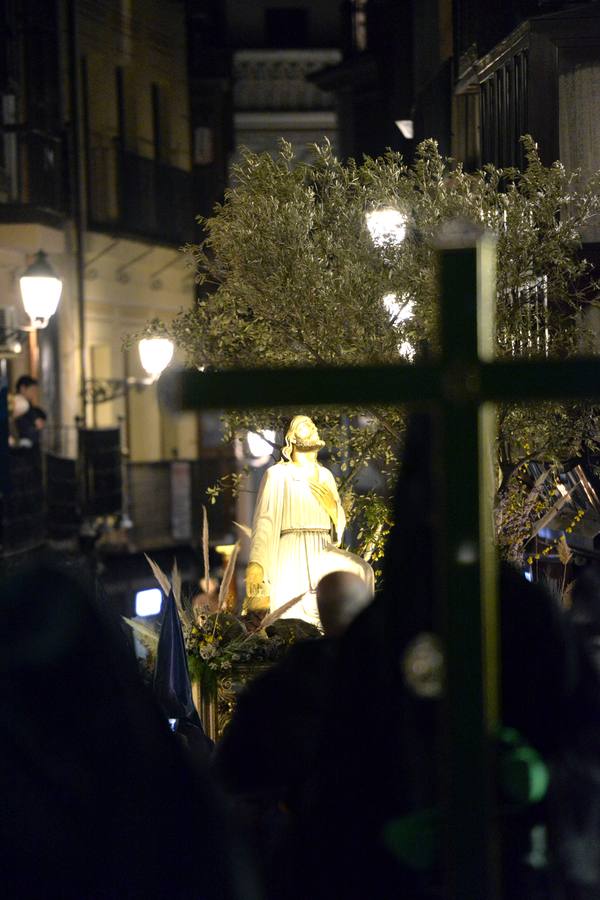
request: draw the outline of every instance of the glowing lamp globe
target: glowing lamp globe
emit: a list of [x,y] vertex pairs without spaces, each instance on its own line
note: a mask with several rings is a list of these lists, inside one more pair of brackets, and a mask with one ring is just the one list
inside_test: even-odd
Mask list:
[[157,379],[170,362],[173,356],[174,350],[173,342],[167,338],[159,337],[143,338],[139,342],[139,352],[141,364],[146,372],[153,380]]
[[388,293],[382,298],[384,306],[392,322],[397,323],[410,320],[412,318],[414,310],[414,304],[412,300],[404,296],[400,298],[395,293]]
[[248,432],[247,439],[248,449],[251,456],[256,459],[269,456],[273,450],[273,444],[276,436],[274,431],[268,430],[258,432]]
[[34,261],[20,278],[20,290],[24,308],[34,328],[42,328],[46,327],[51,316],[56,312],[62,291],[62,281],[58,278],[50,265],[44,252],[39,250]]
[[389,243],[396,244],[401,244],[406,235],[406,217],[397,209],[390,207],[388,208],[378,208],[366,214],[366,224],[372,239],[376,246],[381,247]]

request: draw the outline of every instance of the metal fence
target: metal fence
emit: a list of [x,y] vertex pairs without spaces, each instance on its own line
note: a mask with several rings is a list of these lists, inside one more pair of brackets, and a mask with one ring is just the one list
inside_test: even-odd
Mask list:
[[65,182],[65,158],[63,138],[35,130],[20,130],[15,128],[3,131],[0,135],[2,142],[2,151],[0,161],[0,199],[5,203],[33,207],[59,214],[65,213],[67,201]]
[[191,172],[124,149],[117,141],[110,145],[94,143],[90,149],[89,205],[90,219],[93,226],[102,229],[119,229],[129,234],[152,238],[178,245],[193,239],[194,216]]
[[19,553],[25,553],[40,546],[44,542],[46,535],[46,522],[45,499],[42,456],[38,448],[9,448],[8,461],[10,490],[0,496],[0,547],[3,558]]
[[[0,557],[28,551],[47,542],[76,542],[83,528],[92,529],[104,521],[109,529],[132,523],[128,533],[130,550],[152,550],[184,545],[199,546],[202,523],[202,505],[207,503],[206,488],[215,483],[222,471],[222,464],[217,461],[171,461],[122,463],[119,454],[115,458],[114,446],[110,445],[91,461],[89,452],[74,458],[33,449],[9,449],[10,489],[4,496],[0,495]],[[211,539],[223,539],[233,515],[230,498],[224,498],[219,504],[210,508]]]

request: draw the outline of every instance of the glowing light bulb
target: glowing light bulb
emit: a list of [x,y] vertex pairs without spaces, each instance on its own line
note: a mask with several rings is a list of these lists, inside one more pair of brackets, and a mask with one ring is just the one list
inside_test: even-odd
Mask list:
[[395,293],[388,293],[381,299],[392,322],[396,323],[409,320],[413,316],[414,308],[414,302],[404,295],[400,298]]
[[270,430],[264,430],[259,432],[248,432],[247,439],[248,450],[251,456],[255,458],[262,458],[271,454],[273,449],[272,445],[275,441],[275,432]]
[[24,308],[34,328],[42,328],[46,327],[51,316],[56,312],[62,291],[62,280],[56,276],[43,251],[39,251],[34,261],[19,280],[21,296]]
[[170,362],[173,356],[174,350],[173,342],[167,338],[159,337],[152,337],[140,340],[138,349],[142,366],[151,378],[157,379]]
[[407,341],[403,341],[398,347],[398,351],[401,357],[405,358],[408,361],[412,361],[415,355],[415,349],[411,343]]
[[379,247],[389,243],[396,244],[400,244],[404,240],[406,233],[406,217],[397,209],[391,207],[376,209],[366,214],[366,224],[374,244]]

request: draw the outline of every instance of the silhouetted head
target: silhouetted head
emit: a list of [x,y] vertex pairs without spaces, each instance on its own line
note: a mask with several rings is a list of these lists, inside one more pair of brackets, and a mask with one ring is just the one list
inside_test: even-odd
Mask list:
[[[132,652],[120,625],[79,572],[47,563],[18,568],[12,577],[0,581],[0,706],[0,793],[4,812],[0,819],[0,868],[3,873],[3,897],[47,896],[65,899],[112,896],[118,877],[124,877],[128,897],[195,896],[194,867],[199,851],[202,855],[203,897],[220,898],[229,877],[217,804],[206,776],[190,766],[153,697],[141,681]],[[132,852],[142,841],[144,853]]]
[[17,380],[16,387],[16,391],[17,395],[22,395],[30,403],[35,402],[38,383],[36,379],[29,375],[23,375]]
[[337,571],[328,574],[321,579],[317,587],[317,604],[322,627],[327,637],[339,637],[346,629],[351,622],[372,600],[372,595],[368,587],[362,579],[353,573],[342,571]]

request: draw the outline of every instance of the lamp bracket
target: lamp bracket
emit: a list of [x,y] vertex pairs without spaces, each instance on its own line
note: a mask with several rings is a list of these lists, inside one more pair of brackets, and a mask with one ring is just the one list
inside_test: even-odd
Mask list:
[[110,402],[124,397],[131,388],[133,388],[139,391],[155,383],[155,379],[149,378],[139,378],[129,377],[120,379],[109,378],[103,379],[97,378],[86,379],[85,384],[85,399],[93,405],[97,405],[106,402]]

